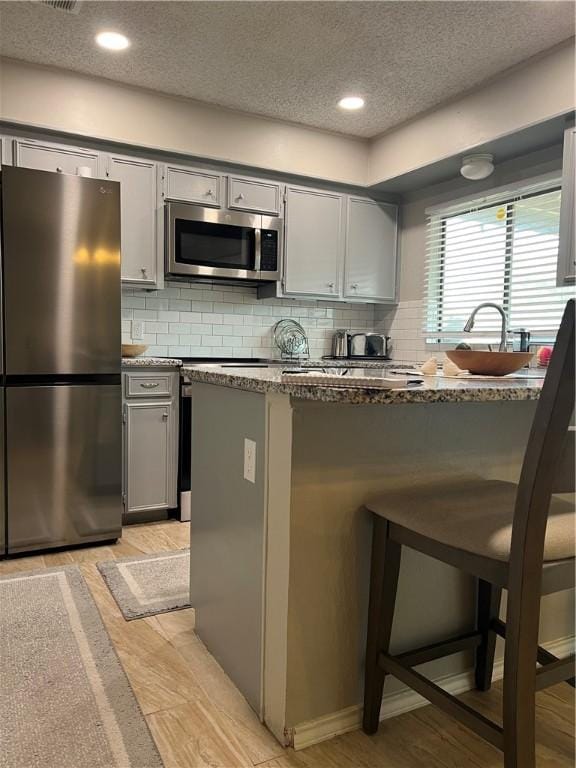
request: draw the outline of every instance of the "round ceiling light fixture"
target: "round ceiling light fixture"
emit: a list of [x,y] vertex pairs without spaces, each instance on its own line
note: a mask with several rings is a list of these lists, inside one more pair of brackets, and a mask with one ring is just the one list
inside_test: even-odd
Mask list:
[[105,31],[98,34],[95,39],[98,45],[106,49],[116,51],[124,50],[129,47],[130,43],[127,37],[120,33],[109,31]]
[[460,172],[463,177],[470,180],[478,180],[485,179],[493,173],[494,169],[494,158],[492,154],[476,154],[463,157]]
[[347,110],[357,110],[362,108],[365,104],[364,98],[357,96],[346,96],[339,100],[338,105],[341,108]]

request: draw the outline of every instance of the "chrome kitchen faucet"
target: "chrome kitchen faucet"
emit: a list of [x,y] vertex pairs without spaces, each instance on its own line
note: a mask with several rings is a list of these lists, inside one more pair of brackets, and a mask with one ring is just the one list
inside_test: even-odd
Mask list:
[[501,338],[499,348],[500,352],[506,352],[507,332],[507,317],[502,307],[495,303],[489,302],[485,302],[478,305],[472,312],[465,325],[463,330],[466,332],[471,332],[474,326],[475,318],[478,311],[484,308],[489,307],[496,309],[500,313],[502,318],[501,329]]

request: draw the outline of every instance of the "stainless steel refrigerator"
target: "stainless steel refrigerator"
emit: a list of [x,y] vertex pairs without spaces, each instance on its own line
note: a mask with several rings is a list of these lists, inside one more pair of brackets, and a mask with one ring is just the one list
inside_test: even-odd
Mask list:
[[121,503],[120,268],[120,187],[116,182],[3,166],[1,174],[2,218],[2,280],[3,316],[2,351],[2,444],[5,489],[1,496],[4,507],[0,529],[0,555],[115,539],[121,535]]

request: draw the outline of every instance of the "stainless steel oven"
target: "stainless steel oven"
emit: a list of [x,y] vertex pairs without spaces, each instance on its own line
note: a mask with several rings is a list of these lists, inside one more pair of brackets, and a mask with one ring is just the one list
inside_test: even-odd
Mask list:
[[257,281],[275,281],[280,279],[282,240],[282,219],[275,217],[210,208],[184,203],[166,203],[167,260],[166,275],[172,277],[192,277]]

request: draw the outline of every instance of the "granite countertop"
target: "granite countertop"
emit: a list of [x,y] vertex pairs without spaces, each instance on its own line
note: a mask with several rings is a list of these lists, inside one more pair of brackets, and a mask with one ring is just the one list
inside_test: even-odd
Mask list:
[[312,359],[299,361],[279,360],[277,364],[285,365],[286,367],[297,366],[304,368],[309,367],[317,367],[338,368],[342,367],[349,368],[377,369],[397,367],[401,364],[397,361],[378,359],[373,361],[362,359],[351,359],[341,358],[339,359]]
[[128,358],[122,357],[122,368],[132,367],[136,368],[147,367],[168,367],[173,368],[182,366],[182,360],[174,358],[150,357],[142,357]]
[[[281,381],[283,367],[261,368],[226,368],[218,366],[183,365],[182,376],[188,382],[202,382],[262,393],[271,392],[288,394],[297,399],[337,403],[362,404],[389,404],[455,402],[478,402],[512,400],[537,400],[544,379],[536,377],[491,379],[462,379],[414,375],[424,380],[421,385],[398,389],[368,389],[337,387],[313,384],[308,385]],[[365,371],[360,368],[359,375],[374,375],[374,367]]]

